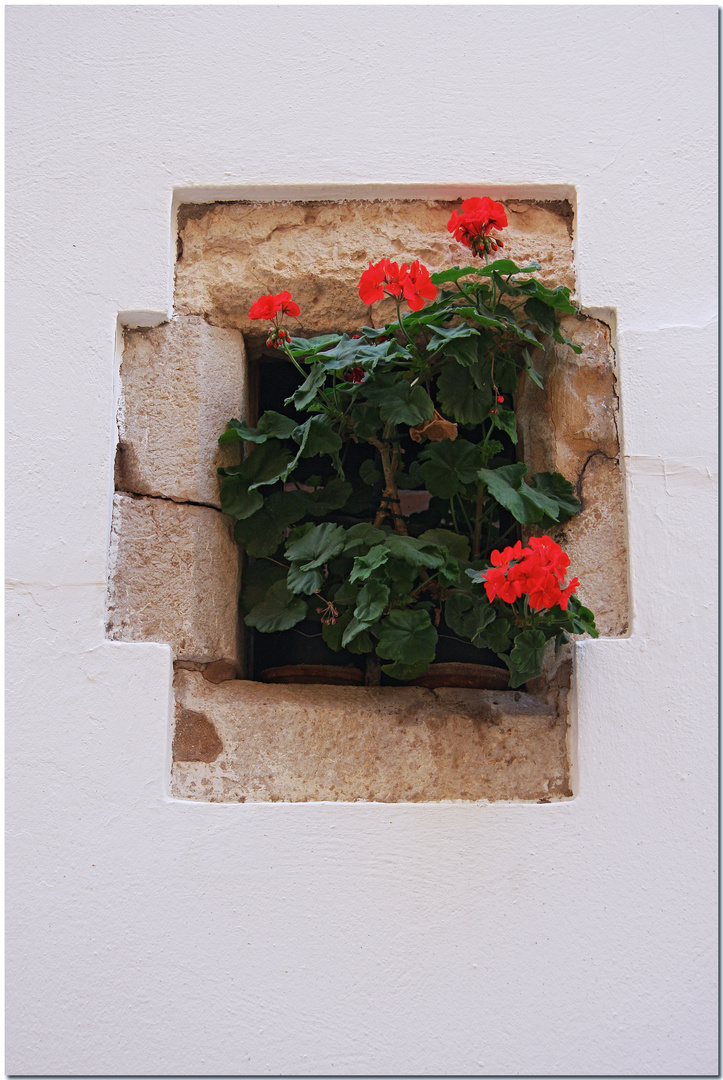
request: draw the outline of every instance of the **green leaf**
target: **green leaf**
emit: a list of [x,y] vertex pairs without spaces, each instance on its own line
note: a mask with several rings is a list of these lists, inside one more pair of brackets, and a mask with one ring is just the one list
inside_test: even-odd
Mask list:
[[381,359],[396,351],[397,343],[393,340],[371,344],[363,338],[351,338],[345,333],[334,347],[318,354],[316,358],[322,363],[327,370],[341,370],[351,366],[364,364],[369,369],[373,369]]
[[334,651],[340,651],[342,647],[342,639],[344,631],[351,620],[351,614],[345,611],[335,623],[326,623],[322,624],[322,637],[326,644]]
[[336,477],[330,480],[324,487],[319,487],[313,492],[307,492],[300,490],[294,493],[303,505],[307,513],[315,517],[322,516],[343,507],[352,493],[352,485],[348,482]]
[[463,637],[471,637],[477,624],[474,618],[475,606],[479,603],[479,599],[461,591],[453,591],[446,599],[444,608],[445,620],[453,632]]
[[348,647],[351,642],[360,634],[368,629],[371,623],[360,620],[355,616],[352,616],[345,627],[343,633],[341,643],[343,647]]
[[576,498],[574,485],[557,472],[544,472],[536,474],[532,477],[532,488],[553,501],[558,507],[557,521],[564,522],[581,511],[581,502]]
[[479,333],[475,333],[474,336],[464,337],[452,341],[445,345],[444,352],[445,356],[453,359],[459,364],[465,367],[470,367],[477,364],[480,341]]
[[281,478],[292,458],[292,454],[290,450],[278,441],[274,440],[258,446],[249,455],[240,466],[234,467],[234,474],[244,480],[250,490],[272,483]]
[[533,365],[531,358],[527,349],[523,349],[522,354],[525,364],[525,369],[528,376],[533,383],[541,389],[544,389],[544,385],[542,377]]
[[595,623],[593,612],[588,608],[583,606],[576,596],[569,597],[567,613],[571,621],[571,630],[575,633],[586,633],[596,639],[599,635]]
[[379,408],[372,405],[364,404],[353,406],[351,413],[354,434],[361,440],[367,440],[383,427],[383,421],[380,414]]
[[515,445],[518,441],[515,411],[499,408],[498,413],[490,413],[490,419],[494,428],[505,431]]
[[523,524],[552,524],[567,520],[579,511],[580,505],[574,494],[573,486],[558,473],[542,473],[532,478],[532,485],[525,484],[524,478],[527,473],[527,465],[517,463],[492,470],[484,469],[478,472],[479,478],[486,483],[489,492],[500,504],[506,508]]
[[346,531],[346,537],[345,552],[350,553],[357,548],[361,546],[371,546],[383,544],[386,534],[381,530],[367,523],[361,523],[352,527]]
[[430,494],[449,499],[461,493],[466,485],[476,482],[480,459],[477,446],[462,438],[429,444],[419,456],[420,464],[419,471]]
[[425,543],[436,545],[447,549],[456,560],[467,561],[470,555],[470,545],[468,539],[464,536],[447,529],[438,528],[427,530],[420,535],[419,540]]
[[544,633],[538,629],[529,629],[521,632],[515,637],[514,646],[508,658],[504,658],[511,672],[510,685],[511,689],[541,674],[546,646],[546,639]]
[[370,403],[378,406],[381,418],[387,423],[413,426],[423,421],[433,419],[434,407],[430,397],[421,385],[413,386],[403,377],[394,375],[394,381],[388,378],[378,380],[367,392],[367,398]]
[[[434,327],[432,331],[432,336],[428,347],[428,351],[437,351],[444,346],[446,351],[451,351],[454,344],[459,342],[477,338],[478,334],[475,328],[468,326],[465,322],[448,328],[440,327]],[[476,340],[474,344],[476,348]]]
[[362,462],[359,471],[359,475],[361,480],[369,486],[373,486],[383,480],[383,475],[376,467],[373,460],[367,459]]
[[540,300],[535,295],[525,302],[524,306],[524,310],[526,314],[545,334],[554,335],[557,325],[557,318],[554,309]]
[[409,681],[422,675],[428,668],[431,661],[425,659],[421,659],[412,663],[403,663],[398,661],[390,664],[386,664],[382,665],[382,671],[389,676],[401,681]]
[[295,442],[300,443],[300,456],[304,458],[312,457],[321,454],[332,453],[341,449],[342,439],[332,428],[328,417],[324,415],[316,415],[294,429],[292,436]]
[[245,421],[231,421],[228,430],[219,438],[219,443],[230,442],[240,440],[264,443],[270,437],[285,439],[290,437],[296,426],[296,422],[292,419],[272,410],[267,410],[259,419],[257,428],[250,428]]
[[354,561],[354,565],[349,578],[350,583],[359,580],[367,580],[373,571],[386,563],[390,554],[390,550],[381,543],[372,547],[366,555],[362,556],[357,556]]
[[263,506],[252,516],[244,520],[238,520],[234,527],[234,540],[250,555],[257,558],[273,555],[283,540],[283,530],[278,530],[275,521]]
[[264,599],[254,606],[244,620],[246,624],[266,633],[289,629],[305,618],[307,611],[306,603],[299,597],[293,596],[283,580],[278,580],[268,591]]
[[289,540],[286,547],[286,555],[289,560],[300,564],[300,570],[307,571],[319,567],[340,553],[343,549],[345,541],[345,532],[342,527],[331,523],[326,523],[314,526],[299,539]]
[[476,384],[472,369],[462,367],[455,363],[447,363],[438,377],[438,394],[444,414],[453,416],[460,424],[476,425],[488,417],[494,399],[491,388],[480,390]]
[[510,632],[511,626],[510,622],[506,619],[498,617],[486,627],[485,627],[480,636],[482,641],[493,651],[502,657],[509,647],[510,641]]
[[354,616],[359,622],[369,625],[380,618],[389,600],[389,587],[379,582],[373,580],[366,583],[359,593],[356,606],[354,610]]
[[303,411],[313,401],[317,394],[317,392],[324,383],[326,379],[326,371],[322,365],[315,365],[302,385],[286,400],[286,404],[292,403],[298,410]]
[[[427,611],[418,609],[394,610],[379,624],[379,641],[377,645],[377,652],[380,657],[399,662],[404,665],[416,668],[423,665],[417,674],[421,674],[434,658],[438,636]],[[406,678],[414,676],[400,676]]]
[[224,433],[219,437],[218,441],[219,445],[225,445],[245,441],[251,441],[259,443],[265,442],[268,437],[268,435],[248,426],[245,421],[240,421],[233,419],[230,420]]
[[486,444],[479,444],[480,456],[481,456],[483,465],[487,466],[494,457],[502,453],[503,447],[502,443],[493,439],[489,439]]
[[522,463],[518,463],[510,465],[501,466],[494,470],[484,469],[479,470],[477,475],[485,483],[490,494],[498,503],[510,511],[517,520],[524,524],[533,524],[538,520],[540,515],[538,510],[530,505],[523,497],[521,489],[524,483],[523,479],[528,471],[528,466]]
[[570,300],[570,289],[562,285],[550,289],[534,279],[519,283],[521,292],[529,293],[543,303],[560,312],[573,315],[577,310]]
[[478,276],[480,273],[480,267],[467,266],[462,268],[458,267],[454,267],[444,271],[431,274],[430,279],[432,283],[438,286],[450,282],[456,283],[460,278],[471,275]]
[[292,564],[287,575],[287,586],[290,592],[294,594],[311,595],[321,588],[324,580],[322,572],[317,569],[302,571],[297,565]]
[[487,627],[495,620],[496,612],[485,596],[479,597],[458,591],[451,592],[445,603],[445,619],[452,630],[461,636],[474,640]]
[[344,642],[344,638],[348,629],[354,620],[350,612],[344,612],[334,624],[329,623],[322,625],[322,636],[327,645],[335,651],[340,651],[343,646],[352,654],[370,653],[373,649],[372,641],[366,630],[360,629]]
[[301,498],[301,493],[294,491],[278,491],[267,497],[264,508],[270,513],[279,529],[284,530],[301,519],[304,515],[304,504]]
[[419,577],[418,568],[400,560],[390,559],[385,568],[386,578],[390,585],[392,595],[396,598],[406,598],[413,588]]
[[287,575],[286,568],[264,559],[250,561],[244,568],[242,579],[241,604],[242,610],[247,613],[264,599],[271,586],[280,580],[285,580]]
[[505,323],[498,318],[491,314],[485,314],[472,307],[463,307],[457,308],[457,314],[467,319],[473,320],[476,324],[485,328],[494,328],[499,329],[504,328]]
[[251,556],[258,557],[272,555],[282,542],[286,528],[304,516],[304,506],[295,492],[274,492],[265,502],[263,506],[247,519],[237,521],[234,530],[234,538]]
[[525,267],[520,268],[510,259],[503,258],[494,261],[479,269],[479,274],[484,276],[493,274],[497,274],[507,276],[534,271],[541,269],[540,263],[534,260]]
[[258,510],[263,504],[263,497],[257,490],[249,491],[246,482],[240,476],[226,476],[221,480],[220,489],[221,508],[224,513],[238,519],[248,518]]
[[340,334],[327,334],[310,338],[292,337],[289,343],[291,350],[296,357],[306,356],[310,353],[318,351],[328,345],[337,343],[340,339]]
[[444,548],[422,542],[410,536],[401,536],[395,533],[387,535],[386,546],[392,557],[399,559],[416,568],[435,569],[443,566],[449,559],[448,553]]

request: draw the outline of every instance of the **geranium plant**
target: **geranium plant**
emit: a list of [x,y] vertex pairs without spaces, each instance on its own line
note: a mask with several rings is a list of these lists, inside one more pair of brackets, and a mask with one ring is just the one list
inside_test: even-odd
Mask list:
[[[222,509],[236,520],[234,536],[249,556],[242,597],[246,624],[260,632],[284,631],[307,619],[317,620],[331,649],[380,657],[384,674],[403,682],[420,676],[435,658],[441,619],[455,635],[495,653],[509,669],[512,688],[539,674],[548,641],[561,645],[570,633],[596,634],[593,614],[576,599],[577,578],[565,584],[569,559],[548,535],[532,536],[524,547],[518,530],[541,531],[568,519],[581,509],[572,486],[559,472],[530,475],[527,465],[516,460],[517,431],[514,402],[521,373],[543,387],[532,357],[547,335],[580,352],[560,331],[559,316],[575,312],[567,287],[548,288],[536,276],[538,262],[519,267],[510,258],[489,258],[504,246],[498,232],[508,224],[504,207],[488,198],[470,198],[452,216],[447,227],[475,262],[430,274],[419,261],[400,264],[384,258],[363,272],[358,289],[368,307],[389,296],[396,304],[396,320],[379,327],[364,325],[354,334],[295,337],[282,322],[301,313],[288,292],[260,297],[249,317],[269,321],[267,346],[281,352],[298,371],[298,384],[282,411],[265,410],[254,427],[233,418],[219,441],[243,446],[240,464],[220,469]],[[410,492],[421,493],[427,508],[403,512]]]

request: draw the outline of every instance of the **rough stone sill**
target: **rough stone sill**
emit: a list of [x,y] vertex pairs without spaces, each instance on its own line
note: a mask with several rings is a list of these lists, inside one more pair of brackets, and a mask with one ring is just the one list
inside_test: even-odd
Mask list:
[[200,672],[181,669],[175,673],[176,721],[171,788],[172,797],[210,802],[293,802],[340,801],[365,802],[514,801],[552,802],[571,797],[566,721],[551,704],[523,692],[444,688],[275,685],[236,680],[213,685]]

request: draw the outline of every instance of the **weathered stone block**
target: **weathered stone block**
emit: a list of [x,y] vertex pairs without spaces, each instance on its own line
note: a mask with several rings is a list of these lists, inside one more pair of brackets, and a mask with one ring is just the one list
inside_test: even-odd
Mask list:
[[212,508],[178,504],[171,501],[115,493],[112,523],[109,580],[108,633],[111,638],[130,641],[152,641],[169,643],[177,658],[204,663],[223,659],[235,663],[238,658],[238,630],[239,556],[228,519]]
[[218,448],[218,439],[232,416],[238,417],[245,412],[245,353],[242,335],[238,331],[209,325],[202,317],[184,317],[148,330],[126,330],[121,372],[122,394],[118,417],[119,445],[116,487],[127,492],[220,506],[217,465],[231,462],[230,451]]
[[[198,672],[177,669],[174,681],[179,752],[173,766],[172,792],[176,797],[213,801],[352,801],[411,802],[449,800],[551,800],[570,796],[566,722],[552,705],[521,692],[407,687],[356,687],[281,685],[236,681],[212,685]],[[197,760],[189,760],[189,746],[198,743]]]
[[[175,306],[179,313],[206,315],[212,322],[240,328],[251,340],[262,341],[267,326],[247,319],[251,304],[262,293],[289,290],[301,309],[300,318],[287,321],[302,334],[357,330],[370,314],[357,295],[358,281],[370,262],[385,257],[401,262],[419,259],[433,272],[472,260],[469,251],[454,240],[447,230],[448,218],[461,201],[409,200],[267,203],[241,202],[182,207],[179,216],[179,235],[182,251],[176,270]],[[504,231],[505,253],[523,265],[534,257],[543,263],[543,279],[575,288],[572,264],[571,211],[569,205],[506,200],[509,227]],[[375,325],[396,317],[392,300],[373,306]]]
[[558,471],[574,485],[582,506],[581,513],[560,527],[547,530],[569,553],[573,573],[580,578],[579,599],[594,612],[599,632],[604,635],[621,635],[627,632],[629,621],[623,481],[619,455],[615,362],[609,327],[594,318],[568,316],[562,321],[563,332],[584,350],[580,354],[552,342],[537,363],[546,387],[542,391],[529,380],[523,380],[517,404],[522,455],[531,472]]

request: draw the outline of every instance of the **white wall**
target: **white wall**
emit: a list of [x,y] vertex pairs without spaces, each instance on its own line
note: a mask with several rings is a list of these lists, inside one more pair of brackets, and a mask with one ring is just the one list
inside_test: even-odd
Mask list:
[[[716,480],[716,111],[717,11],[715,7],[17,7],[8,8],[8,600],[9,1072],[39,1074],[369,1074],[697,1074],[716,1072]],[[173,250],[171,206],[177,188],[273,192],[274,185],[299,185],[308,193],[391,183],[467,195],[473,185],[514,195],[517,185],[576,191],[579,298],[589,309],[616,308],[629,526],[633,627],[630,639],[590,642],[578,647],[579,794],[558,805],[213,805],[173,803],[166,798],[171,659],[166,646],[107,643],[103,616],[114,433],[115,329],[119,311],[169,311]]]

